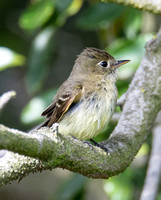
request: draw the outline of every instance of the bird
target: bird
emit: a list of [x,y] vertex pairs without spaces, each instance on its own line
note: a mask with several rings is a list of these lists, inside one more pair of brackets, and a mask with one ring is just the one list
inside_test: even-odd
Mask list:
[[107,52],[103,50],[91,47],[86,47],[79,56],[78,55],[72,70],[69,76],[65,82],[60,86],[57,93],[54,98],[53,102],[42,112],[42,116],[46,116],[47,120],[39,127],[52,127],[55,122],[59,124],[58,128],[58,132],[63,135],[68,136],[70,135],[79,140],[89,140],[93,141],[92,138],[96,136],[102,132],[106,128],[109,123],[112,116],[115,110],[117,99],[118,94],[117,89],[115,85],[117,78],[117,70],[119,66],[126,64],[131,60],[117,60]]

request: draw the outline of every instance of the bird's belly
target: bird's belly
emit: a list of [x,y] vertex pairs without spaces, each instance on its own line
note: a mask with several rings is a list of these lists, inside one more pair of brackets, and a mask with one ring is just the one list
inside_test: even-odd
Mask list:
[[102,96],[103,97],[100,96],[94,99],[88,99],[90,100],[85,99],[81,101],[66,112],[62,119],[60,120],[59,125],[59,132],[64,135],[72,135],[81,140],[84,140],[89,139],[99,134],[106,127],[109,122],[112,115],[115,109],[116,101],[116,99],[113,95],[113,98],[109,97],[105,95],[104,97]]

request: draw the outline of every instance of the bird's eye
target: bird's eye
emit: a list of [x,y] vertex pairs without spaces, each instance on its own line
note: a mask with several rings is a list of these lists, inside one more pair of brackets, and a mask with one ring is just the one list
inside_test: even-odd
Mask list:
[[108,65],[106,61],[102,61],[98,64],[101,65],[103,67],[107,67],[107,65]]

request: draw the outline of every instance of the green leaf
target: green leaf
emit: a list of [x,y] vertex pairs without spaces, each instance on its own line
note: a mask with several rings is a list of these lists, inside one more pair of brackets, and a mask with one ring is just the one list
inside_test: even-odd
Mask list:
[[27,88],[30,94],[31,92],[32,94],[36,92],[42,87],[44,79],[47,73],[48,69],[48,62],[51,55],[51,51],[53,48],[53,41],[55,32],[55,28],[51,26],[47,27],[38,34],[34,40],[32,45],[30,54],[28,62],[28,69],[26,81],[27,84]]
[[83,4],[83,0],[73,0],[69,7],[67,8],[67,12],[68,16],[71,16],[75,14],[79,11]]
[[55,5],[57,9],[58,9],[60,13],[65,12],[66,12],[68,16],[70,16],[78,12],[81,7],[83,3],[83,1],[81,0],[63,0],[59,1],[61,0],[56,0],[56,1]]
[[0,47],[0,71],[4,70],[10,67],[21,66],[25,63],[25,57],[15,52],[8,48],[4,47]]
[[57,91],[57,87],[56,89],[54,88],[49,90],[43,94],[33,98],[29,102],[23,109],[21,113],[21,114],[20,118],[23,123],[28,125],[36,123],[39,123],[44,120],[41,116],[42,111],[51,103],[53,98],[55,95]]
[[58,27],[62,26],[66,22],[67,18],[77,13],[80,9],[83,4],[83,1],[81,0],[56,0],[55,5],[56,9],[58,16],[57,14],[57,19],[55,23]]
[[83,11],[81,16],[80,17],[77,22],[77,24],[80,28],[88,30],[97,30],[97,29],[102,27],[104,28],[109,26],[115,20],[122,15],[123,11],[124,11],[124,7],[120,5],[106,3],[100,2],[89,7],[85,10]]
[[50,18],[54,11],[54,5],[52,0],[42,0],[40,1],[33,1],[33,4],[30,5],[22,15],[20,18],[19,22],[20,26],[24,29],[31,30],[35,29],[41,26],[46,22],[47,22],[49,18]]

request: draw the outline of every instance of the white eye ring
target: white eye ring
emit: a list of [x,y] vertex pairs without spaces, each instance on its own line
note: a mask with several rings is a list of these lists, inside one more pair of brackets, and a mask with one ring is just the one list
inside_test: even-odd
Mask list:
[[108,68],[109,66],[109,62],[105,61],[101,61],[97,64],[104,68]]

